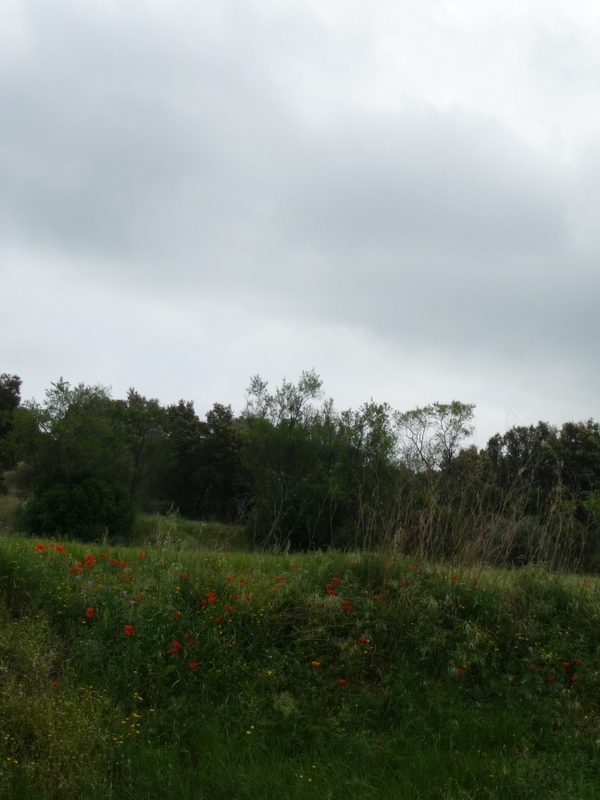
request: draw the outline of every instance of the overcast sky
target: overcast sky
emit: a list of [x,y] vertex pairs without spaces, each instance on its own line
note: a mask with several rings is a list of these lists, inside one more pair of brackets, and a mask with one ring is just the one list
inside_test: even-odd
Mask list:
[[112,386],[114,396],[123,397],[129,387],[166,402],[192,398],[201,414],[217,401],[241,410],[250,376],[258,372],[273,388],[284,376],[294,381],[303,369],[315,368],[340,410],[373,398],[403,410],[453,399],[477,404],[477,443],[515,424],[600,418],[600,5],[594,0],[157,0],[0,0],[0,371],[22,376],[24,398],[41,397],[57,378]]

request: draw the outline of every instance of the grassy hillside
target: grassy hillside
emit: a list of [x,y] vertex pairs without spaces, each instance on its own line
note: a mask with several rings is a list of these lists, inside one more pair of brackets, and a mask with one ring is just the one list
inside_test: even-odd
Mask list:
[[513,572],[423,564],[367,553],[279,556],[174,547],[167,536],[144,548],[89,547],[6,536],[0,540],[0,797],[5,798],[100,798],[242,800],[350,798],[430,799],[599,798],[600,588],[596,580],[526,569]]

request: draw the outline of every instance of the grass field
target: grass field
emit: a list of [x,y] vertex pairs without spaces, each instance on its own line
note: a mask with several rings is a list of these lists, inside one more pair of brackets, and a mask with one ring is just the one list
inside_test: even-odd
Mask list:
[[129,548],[31,540],[8,534],[0,539],[0,797],[60,800],[105,798],[231,800],[391,798],[403,800],[525,798],[596,800],[600,795],[600,583],[594,578],[551,574],[539,569],[500,570],[419,563],[382,554],[336,552],[292,555],[263,555],[231,550],[238,534],[234,531],[222,552],[189,544],[199,532],[191,528],[185,541],[163,530],[150,544]]

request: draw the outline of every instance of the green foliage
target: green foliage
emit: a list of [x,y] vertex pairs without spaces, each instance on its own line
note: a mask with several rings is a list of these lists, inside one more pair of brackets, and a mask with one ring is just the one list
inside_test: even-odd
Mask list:
[[292,557],[182,550],[178,548],[102,548],[5,538],[0,544],[0,797],[57,800],[121,797],[180,800],[218,798],[367,798],[445,800],[450,798],[592,800],[600,791],[597,644],[600,589],[597,580],[528,569],[509,571],[436,565],[370,553],[317,553]]
[[24,507],[21,516],[21,523],[26,530],[36,535],[53,536],[66,536],[84,541],[96,541],[104,536],[126,539],[131,535],[135,518],[135,509],[128,488],[121,483],[94,478],[88,478],[76,484],[59,484],[48,490],[35,495]]

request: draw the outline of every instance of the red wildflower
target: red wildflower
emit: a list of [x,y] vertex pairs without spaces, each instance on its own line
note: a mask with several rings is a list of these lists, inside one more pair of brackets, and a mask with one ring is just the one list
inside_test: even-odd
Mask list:
[[56,545],[56,551],[59,552],[64,552],[65,550],[65,546],[63,545]]
[[79,565],[75,565],[77,566],[71,566],[69,567],[69,571],[79,573],[83,572],[83,567]]
[[235,600],[238,599],[239,595],[237,593],[233,593],[231,596],[231,599]]
[[192,643],[196,640],[188,633],[186,633],[185,632],[184,637],[188,643]]
[[244,584],[246,583],[246,579],[244,578],[240,578],[239,581],[240,584]]
[[179,611],[175,611],[173,616],[177,618],[181,616],[181,612]]
[[144,557],[146,554],[146,552],[142,550],[138,552],[138,555],[142,557]]
[[291,568],[297,568],[297,566],[298,566],[296,562],[295,562],[291,564]]
[[572,683],[576,682],[577,678],[574,676],[570,676],[569,681]]
[[220,623],[221,620],[220,617],[214,617],[214,622],[216,623]]
[[454,582],[458,581],[458,577],[457,575],[453,575],[452,577],[452,581]]
[[462,674],[464,670],[462,669],[464,668],[460,667],[456,669],[458,674]]
[[552,674],[548,676],[550,681],[554,681],[556,676]]
[[189,666],[190,669],[196,669],[197,665],[197,662],[191,661],[193,662],[190,662],[188,666]]
[[403,578],[400,579],[401,584],[405,585],[406,584],[406,580]]
[[335,590],[333,589],[328,589],[327,592],[330,595],[335,595],[337,594]]
[[340,578],[336,577],[333,577],[332,579],[333,583],[340,583]]
[[171,643],[171,649],[169,650],[169,654],[176,654],[179,650],[181,648],[181,644],[178,640],[173,640]]
[[125,567],[127,562],[123,560],[119,562],[119,566],[121,567]]
[[313,661],[312,664],[315,668],[317,668],[321,666],[321,663],[318,661]]
[[111,558],[111,562],[113,565],[117,565],[119,563],[117,558]]
[[326,583],[328,584],[325,584],[325,588],[328,589],[332,589],[333,587],[334,586],[330,583]]
[[235,610],[235,606],[231,605],[226,605],[225,607],[225,611],[228,612]]
[[201,604],[203,605],[205,605],[209,602],[206,599],[202,599]]
[[129,624],[125,624],[127,625],[124,625],[124,632],[126,636],[131,636],[133,632],[133,626]]
[[536,669],[536,665],[535,664],[531,664],[530,667],[530,669],[534,670]]
[[362,636],[360,637],[359,638],[359,642],[363,643],[363,644],[367,642],[366,638]]
[[248,601],[250,598],[250,596],[248,595],[244,595],[244,601]]
[[107,553],[102,552],[101,555],[102,557],[106,559],[107,557],[108,559],[108,557]]
[[35,545],[35,549],[36,549],[39,551],[43,551],[47,548],[46,547],[43,543],[38,543]]
[[136,594],[135,597],[135,599],[139,601],[140,600],[142,599],[142,595],[140,594]]
[[87,618],[92,618],[93,615],[95,610],[93,607],[88,607],[85,613]]
[[345,610],[348,612],[349,612],[353,611],[353,607],[349,604],[345,606]]
[[577,659],[575,659],[574,663],[578,665],[582,662],[581,661],[578,657]]
[[415,571],[416,569],[416,565],[412,564],[409,568],[411,571]]
[[52,540],[49,544],[50,549],[51,548],[55,548],[56,545],[55,544]]
[[564,668],[566,668],[570,667],[570,662],[566,661],[562,664]]
[[228,576],[225,580],[227,581],[225,582],[229,582],[228,583],[232,581],[232,578]]
[[343,685],[342,686],[346,684],[346,680],[342,678],[338,680],[339,685]]
[[188,575],[186,574],[188,573],[182,572],[180,577],[183,579],[187,579]]
[[357,563],[354,561],[349,561],[349,565],[352,566],[353,566]]
[[57,682],[55,681],[50,681],[50,686],[54,688],[55,687],[57,686]]
[[130,578],[129,577],[129,572],[125,571],[124,573],[123,571],[123,577],[126,579]]

